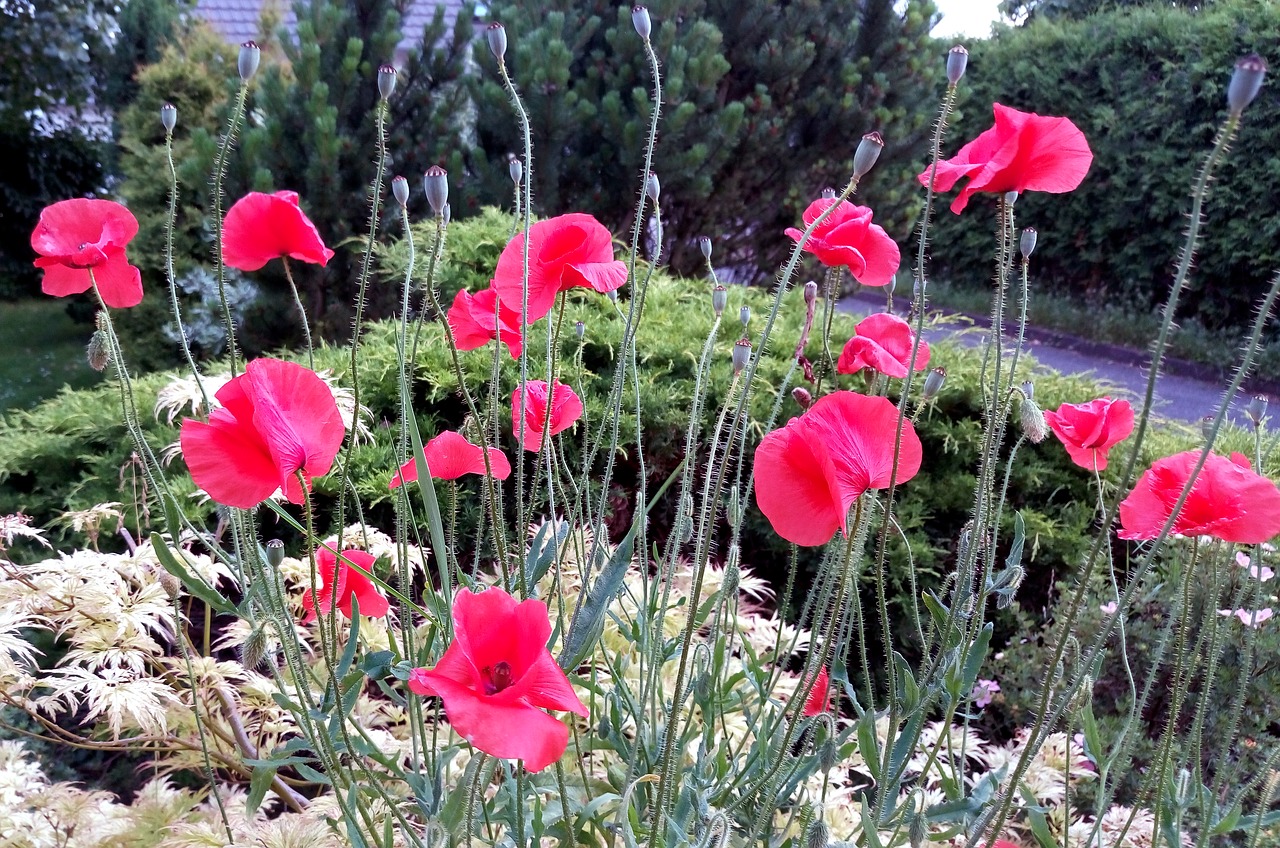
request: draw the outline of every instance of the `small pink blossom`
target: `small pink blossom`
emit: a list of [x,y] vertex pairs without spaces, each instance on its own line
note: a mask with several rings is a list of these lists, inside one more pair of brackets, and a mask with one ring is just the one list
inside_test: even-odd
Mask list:
[[1270,608],[1264,608],[1257,610],[1248,610],[1244,609],[1228,610],[1218,609],[1218,614],[1225,617],[1234,616],[1240,620],[1242,624],[1255,628],[1274,616],[1274,611]]
[[1118,605],[1114,600],[1100,605],[1099,609],[1104,615],[1109,616],[1113,615],[1117,611]]
[[994,680],[984,679],[978,679],[970,695],[973,700],[974,706],[981,709],[989,705],[992,701],[995,694],[1000,692],[1001,688],[998,682]]
[[1271,568],[1260,565],[1252,565],[1250,557],[1242,552],[1237,552],[1236,557],[1236,563],[1242,568],[1247,569],[1250,576],[1263,582],[1269,581],[1275,576],[1275,572]]
[[1085,770],[1096,772],[1097,770],[1096,765],[1086,748],[1086,740],[1083,733],[1076,733],[1073,737],[1073,741],[1080,753],[1080,757],[1077,762],[1077,766]]

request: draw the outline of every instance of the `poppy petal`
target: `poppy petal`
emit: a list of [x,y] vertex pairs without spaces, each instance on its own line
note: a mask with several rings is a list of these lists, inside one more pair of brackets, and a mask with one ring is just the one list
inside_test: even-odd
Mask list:
[[845,526],[845,517],[838,503],[833,500],[828,480],[831,474],[830,462],[822,445],[807,439],[795,429],[788,426],[770,433],[763,438],[755,453],[755,494],[758,505],[774,529],[782,538],[802,546],[822,545],[829,541],[837,530]]
[[274,258],[285,256],[324,266],[334,253],[325,247],[316,227],[299,208],[297,193],[289,191],[281,191],[274,194],[252,192],[236,202],[227,213],[223,223],[222,236],[223,259],[228,266],[245,271],[258,270]]
[[104,263],[92,269],[92,278],[96,284],[106,306],[114,308],[128,308],[138,305],[143,297],[140,269],[130,264],[123,253],[119,253]]
[[569,729],[564,723],[531,705],[518,702],[508,704],[480,695],[471,688],[442,677],[432,680],[432,688],[443,701],[447,718],[456,732],[479,750],[499,758],[523,760],[525,768],[531,772],[538,772],[557,761],[567,748]]
[[50,264],[44,267],[44,276],[42,282],[42,292],[50,296],[61,297],[82,293],[88,291],[92,283],[87,269],[70,267],[60,264]]
[[619,260],[599,263],[582,263],[566,266],[562,278],[565,282],[564,288],[573,287],[586,287],[600,293],[607,293],[621,288],[627,282],[628,272],[627,265]]
[[244,509],[253,508],[275,492],[280,485],[280,479],[276,466],[266,445],[252,428],[244,426],[224,409],[216,409],[211,413],[209,423],[188,419],[183,421],[180,436],[180,443],[184,459],[195,483],[217,503]]

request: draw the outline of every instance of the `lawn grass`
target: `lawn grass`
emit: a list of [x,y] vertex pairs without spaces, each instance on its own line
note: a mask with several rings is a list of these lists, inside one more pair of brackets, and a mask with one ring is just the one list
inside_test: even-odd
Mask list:
[[101,381],[101,375],[91,369],[86,362],[85,349],[93,329],[92,325],[75,323],[67,314],[65,301],[50,299],[34,299],[0,303],[0,412],[29,408],[46,398],[54,396],[65,384],[75,388],[87,387]]

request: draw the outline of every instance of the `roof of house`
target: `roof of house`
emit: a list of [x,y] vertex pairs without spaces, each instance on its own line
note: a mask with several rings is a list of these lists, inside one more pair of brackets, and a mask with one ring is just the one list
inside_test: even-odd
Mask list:
[[[196,14],[208,22],[231,43],[238,44],[259,38],[259,25],[264,7],[279,16],[282,24],[291,32],[295,30],[296,21],[291,0],[196,0]],[[446,26],[451,28],[463,4],[463,0],[409,0],[403,23],[404,38],[398,46],[403,51],[416,46],[424,27],[433,20],[437,7],[444,6]]]

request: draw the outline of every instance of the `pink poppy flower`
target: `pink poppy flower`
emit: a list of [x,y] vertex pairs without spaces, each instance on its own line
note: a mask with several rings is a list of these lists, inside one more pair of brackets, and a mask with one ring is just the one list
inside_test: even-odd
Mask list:
[[125,253],[126,244],[138,233],[139,225],[133,214],[124,206],[112,201],[92,199],[72,199],[55,203],[43,209],[31,237],[31,247],[40,256],[33,264],[44,270],[42,290],[45,294],[62,297],[85,292],[95,283],[105,305],[114,308],[128,308],[138,304],[143,296],[139,269],[129,263]]
[[[485,458],[485,449],[468,441],[464,436],[455,431],[444,431],[424,445],[424,454],[433,479],[455,480],[466,474],[484,475],[486,471]],[[499,448],[488,448],[489,462],[496,480],[504,480],[511,474],[511,465]],[[419,479],[415,461],[410,458],[391,479],[388,487],[393,490],[406,482],[412,482]]]
[[1084,404],[1062,404],[1057,411],[1045,410],[1044,418],[1053,433],[1062,442],[1073,462],[1082,468],[1101,471],[1107,468],[1109,450],[1130,435],[1134,428],[1134,414],[1129,401],[1102,397]]
[[[906,378],[915,339],[908,321],[887,313],[874,313],[859,322],[855,330],[856,334],[846,344],[837,362],[837,373],[853,374],[864,368],[871,368],[894,378]],[[931,353],[928,343],[921,340],[917,351],[914,371],[926,370]]]
[[[319,613],[328,614],[335,606],[348,620],[353,617],[353,597],[358,602],[359,614],[370,617],[384,617],[389,611],[389,601],[380,593],[368,577],[352,568],[347,562],[340,562],[332,550],[322,546],[316,553],[317,576],[324,582],[318,593],[314,588],[307,590],[303,597],[302,605],[306,612],[302,623],[308,624],[316,620]],[[367,572],[372,573],[375,557],[370,553],[359,550],[347,550],[342,552],[342,557]]]
[[[512,397],[513,431],[522,447],[528,451],[537,452],[541,450],[543,431],[547,416],[548,390],[546,381],[528,381],[524,393],[517,389]],[[582,402],[573,390],[557,380],[551,393],[552,406],[549,435],[553,436],[573,426],[583,413],[584,409]],[[527,400],[527,405],[522,399],[522,394]]]
[[272,194],[252,192],[236,202],[226,214],[222,231],[223,258],[226,265],[245,271],[258,270],[274,258],[286,256],[300,261],[324,266],[334,253],[324,245],[316,227],[299,207],[298,193],[290,191],[279,191]]
[[[571,213],[532,224],[529,237],[529,282],[527,323],[531,323],[548,314],[560,292],[577,287],[587,288],[602,293],[613,291],[625,284],[628,273],[626,264],[614,259],[612,237],[607,228],[589,214]],[[524,234],[517,234],[500,255],[492,284],[502,302],[509,305],[517,314],[523,309],[523,268]]]
[[[1234,453],[1230,459],[1216,454],[1209,455],[1170,531],[1187,536],[1208,535],[1228,542],[1251,544],[1266,542],[1280,532],[1280,491],[1272,481],[1253,472],[1245,455]],[[1144,473],[1119,508],[1121,529],[1118,534],[1121,539],[1147,540],[1156,538],[1171,514],[1200,456],[1200,450],[1192,450],[1158,460]]]
[[455,343],[459,350],[467,351],[477,349],[496,339],[500,339],[507,347],[512,358],[519,358],[523,343],[519,313],[500,300],[496,291],[491,287],[474,295],[459,289],[447,314],[447,321]]
[[[884,286],[892,282],[900,264],[900,251],[895,241],[879,226],[871,223],[872,209],[841,200],[835,211],[813,232],[805,243],[804,250],[815,254],[822,263],[829,267],[847,266],[855,279],[864,286]],[[812,202],[802,214],[806,228],[837,201],[833,198],[822,198]],[[802,230],[788,227],[784,233],[799,243],[803,234]]]

